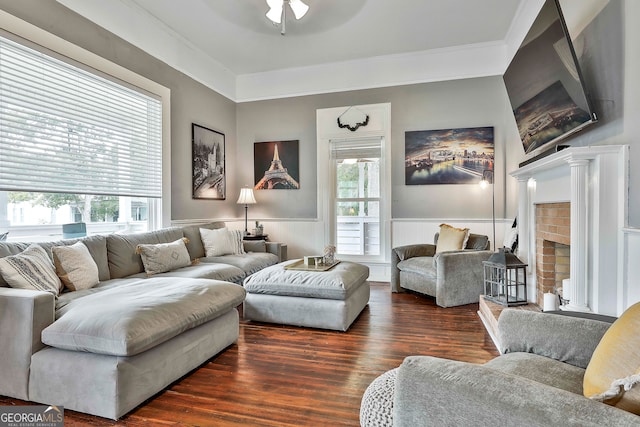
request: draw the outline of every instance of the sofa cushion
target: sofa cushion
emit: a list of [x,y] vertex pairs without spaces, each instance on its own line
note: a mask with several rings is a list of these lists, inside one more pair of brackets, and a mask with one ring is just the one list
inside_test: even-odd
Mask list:
[[[611,326],[604,335],[595,350],[585,372],[583,388],[584,396],[599,400],[630,412],[640,415],[640,333],[640,303],[636,303],[625,311]],[[623,382],[627,383],[625,387],[617,384]]]
[[91,288],[99,283],[99,273],[98,268],[87,248],[80,240],[72,245],[64,246],[57,246],[52,248],[52,252],[56,273],[66,287],[72,291],[76,291],[82,289]]
[[461,250],[466,247],[467,242],[469,235],[469,228],[456,228],[446,224],[441,224],[440,227],[439,237],[436,244],[436,253],[446,251]]
[[397,268],[402,271],[414,273],[422,275],[434,279],[436,278],[436,269],[434,265],[434,257],[413,257],[400,262],[397,264]]
[[43,248],[33,243],[21,253],[0,258],[0,272],[8,284],[13,288],[43,291],[58,295],[62,287],[62,283],[56,274],[55,269],[51,260]]
[[254,241],[244,240],[243,243],[244,251],[247,252],[266,252],[266,241],[264,240],[258,240]]
[[537,382],[578,394],[582,394],[582,384],[585,370],[581,368],[547,357],[531,353],[516,352],[502,355],[487,362],[484,366],[506,373],[524,377]]
[[239,268],[244,271],[246,275],[250,275],[272,265],[277,264],[279,260],[278,256],[271,253],[263,253],[254,252],[241,255],[228,255],[212,257],[205,257],[201,259],[201,263],[218,263],[231,265]]
[[149,232],[123,235],[117,234],[112,234],[107,236],[107,244],[108,262],[110,273],[110,277],[113,279],[121,278],[140,273],[144,271],[144,266],[140,255],[136,253],[136,249],[139,244],[155,244],[172,242],[183,237],[183,232],[181,228],[168,228]]
[[231,230],[224,228],[211,230],[203,228],[199,230],[205,251],[205,256],[208,257],[220,256],[230,254],[243,254],[245,253],[242,242],[242,232],[238,230]]
[[[193,278],[211,279],[224,281],[241,284],[247,274],[241,269],[231,265],[210,263],[198,263],[200,264],[193,265],[154,275],[153,277],[170,277]],[[129,277],[134,278],[141,278],[146,277],[146,273],[140,273]]]
[[465,247],[466,249],[481,250],[488,250],[490,244],[488,236],[470,233]]
[[182,238],[173,242],[156,244],[141,244],[137,245],[136,251],[141,257],[144,266],[145,272],[148,277],[156,274],[174,270],[180,268],[191,265],[191,260],[186,245],[187,238]]
[[156,277],[148,279],[127,279],[100,289],[91,289],[81,298],[73,298],[58,306],[56,312],[57,320],[42,331],[42,342],[50,346],[68,350],[123,356],[131,356],[142,352],[223,314],[237,306],[244,300],[245,292],[243,288],[234,284],[206,279],[183,279],[178,281],[170,277]]
[[206,256],[199,229],[201,228],[210,229],[217,229],[226,227],[224,222],[212,222],[206,224],[187,226],[182,228],[184,236],[189,239],[187,246],[191,259],[197,259]]

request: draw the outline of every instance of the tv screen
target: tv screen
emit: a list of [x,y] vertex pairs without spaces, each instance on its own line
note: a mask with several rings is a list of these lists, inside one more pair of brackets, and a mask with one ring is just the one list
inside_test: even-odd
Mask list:
[[586,91],[576,54],[557,0],[547,0],[505,73],[503,77],[525,153],[529,158],[552,148],[565,138],[597,120],[596,116]]

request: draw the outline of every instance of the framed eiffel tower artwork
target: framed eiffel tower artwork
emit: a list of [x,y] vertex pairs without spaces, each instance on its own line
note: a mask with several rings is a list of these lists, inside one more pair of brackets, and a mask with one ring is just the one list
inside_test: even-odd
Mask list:
[[226,200],[225,162],[225,135],[221,133],[196,124],[192,124],[192,169],[193,173],[192,178],[193,191],[192,196],[193,199],[203,199]]
[[272,189],[299,189],[299,140],[291,140],[289,141],[283,141],[261,142],[254,143],[254,168],[255,190]]

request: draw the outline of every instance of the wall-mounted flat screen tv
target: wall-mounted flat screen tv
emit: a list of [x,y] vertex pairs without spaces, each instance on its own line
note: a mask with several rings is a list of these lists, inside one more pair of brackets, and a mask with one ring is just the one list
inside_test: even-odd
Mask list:
[[596,121],[596,116],[586,90],[574,48],[559,4],[557,0],[547,0],[505,73],[503,78],[514,114],[525,153],[528,159],[552,148],[565,138]]

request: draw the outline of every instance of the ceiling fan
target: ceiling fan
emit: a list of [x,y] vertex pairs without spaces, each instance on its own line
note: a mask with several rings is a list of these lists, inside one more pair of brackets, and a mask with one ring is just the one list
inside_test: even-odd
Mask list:
[[274,25],[281,24],[281,34],[285,36],[286,30],[286,11],[285,4],[288,4],[293,12],[296,20],[300,19],[306,14],[310,7],[301,0],[266,0],[270,10],[266,13],[266,17],[274,23]]

